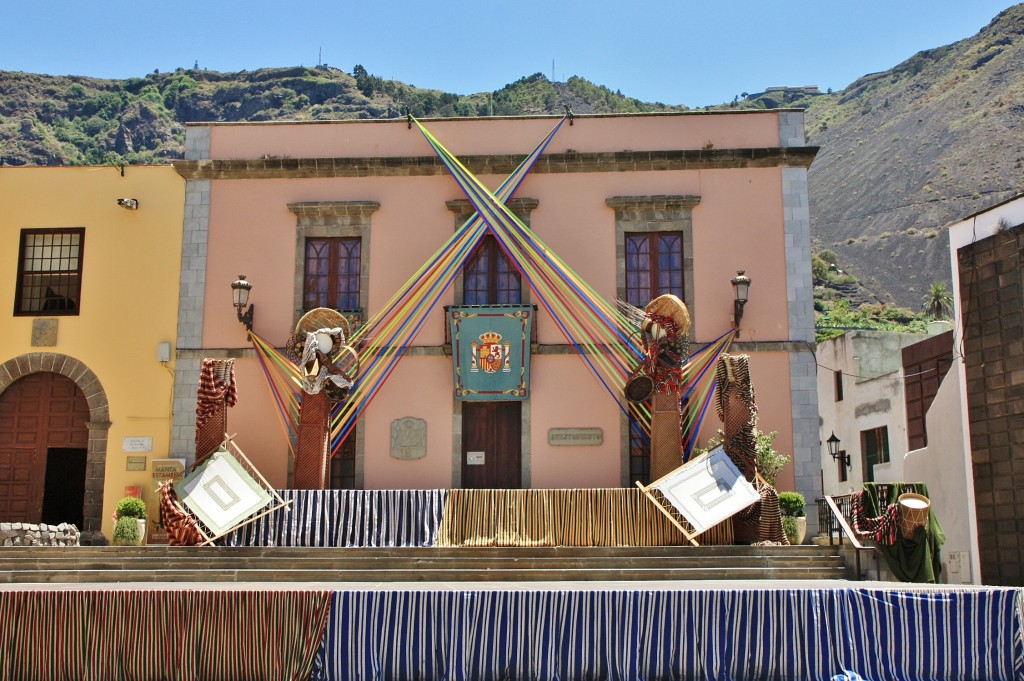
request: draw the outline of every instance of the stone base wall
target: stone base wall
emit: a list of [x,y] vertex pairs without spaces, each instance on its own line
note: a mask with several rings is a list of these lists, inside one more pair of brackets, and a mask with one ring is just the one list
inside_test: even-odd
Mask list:
[[43,524],[21,523],[0,523],[0,546],[80,546],[80,533],[76,526],[72,524],[62,523],[57,526]]

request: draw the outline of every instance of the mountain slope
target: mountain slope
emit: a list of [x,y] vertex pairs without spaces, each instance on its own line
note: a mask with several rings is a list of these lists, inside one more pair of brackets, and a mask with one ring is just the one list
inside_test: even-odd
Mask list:
[[[713,109],[805,107],[809,143],[821,148],[808,173],[812,228],[816,248],[835,251],[842,266],[867,288],[856,295],[918,309],[931,283],[950,280],[947,224],[1024,191],[1024,4],[1006,9],[976,35],[953,44],[921,52],[888,71],[866,75],[840,92],[814,95],[801,88],[761,93]],[[538,72],[492,92],[460,96],[378,78],[357,65],[350,74],[330,66],[258,69],[234,74],[182,69],[122,81],[0,72],[0,165],[157,162],[182,156],[185,121],[244,121],[398,117],[408,110],[418,116],[465,116],[561,113],[567,106],[577,113],[609,113],[686,110],[658,103],[645,103],[577,77],[555,84]]]
[[921,52],[889,71],[864,76],[842,91],[806,99],[809,142],[822,147],[808,174],[812,228],[817,247],[835,250],[844,266],[886,299],[918,310],[931,282],[950,281],[948,239],[941,227],[1024,191],[1024,4],[1002,12],[975,36],[944,47]]

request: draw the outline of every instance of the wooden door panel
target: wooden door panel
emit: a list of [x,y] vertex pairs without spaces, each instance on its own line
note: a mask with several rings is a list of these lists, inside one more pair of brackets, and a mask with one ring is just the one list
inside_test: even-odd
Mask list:
[[[47,451],[49,447],[87,447],[90,414],[86,399],[74,382],[62,375],[43,372],[21,378],[0,395],[0,513],[0,520],[39,523],[46,483]],[[70,480],[65,477],[51,481],[55,494],[63,493],[62,486],[75,486],[69,491],[79,495],[84,489],[84,480]]]
[[[462,487],[484,489],[513,489],[521,487],[521,404],[517,402],[464,402],[462,418],[463,433],[462,460]],[[468,457],[470,452],[484,452],[484,465],[468,464]]]
[[35,459],[35,449],[6,449],[0,449],[0,517],[6,522],[34,522],[41,507],[41,483],[43,470]]

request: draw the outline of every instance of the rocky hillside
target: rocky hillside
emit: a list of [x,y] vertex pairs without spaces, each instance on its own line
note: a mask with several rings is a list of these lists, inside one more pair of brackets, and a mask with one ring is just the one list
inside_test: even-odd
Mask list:
[[889,71],[863,76],[843,91],[806,98],[797,103],[806,105],[809,142],[822,147],[808,174],[812,229],[818,248],[834,250],[845,268],[887,301],[918,310],[931,283],[950,280],[948,241],[943,226],[1024,191],[1024,4],[1007,9],[972,38],[917,54]]
[[492,92],[465,96],[424,89],[375,77],[357,64],[352,74],[330,67],[271,68],[237,73],[221,73],[197,69],[148,74],[143,78],[120,80],[52,76],[0,71],[0,165],[57,165],[117,162],[142,163],[182,157],[185,122],[232,121],[307,120],[398,117],[408,109],[416,116],[475,116],[562,112],[566,106],[578,113],[678,110],[686,108],[644,103],[574,76],[564,83],[552,83],[539,73]]
[[[812,230],[817,250],[834,250],[844,269],[860,281],[857,299],[878,300],[918,309],[931,283],[950,280],[946,224],[1024,191],[1024,4],[1005,10],[976,35],[953,44],[918,53],[889,71],[866,75],[841,91],[817,94],[797,89],[758,93],[713,108],[806,107],[809,143],[822,147],[809,173]],[[397,117],[407,109],[419,116],[462,116],[560,113],[567,106],[577,113],[685,110],[658,103],[644,103],[577,77],[556,84],[536,73],[492,92],[464,95],[428,90],[376,77],[357,64],[350,73],[326,66],[264,69],[222,74],[195,68],[122,81],[0,72],[0,165],[157,162],[182,156],[185,121],[243,121]]]

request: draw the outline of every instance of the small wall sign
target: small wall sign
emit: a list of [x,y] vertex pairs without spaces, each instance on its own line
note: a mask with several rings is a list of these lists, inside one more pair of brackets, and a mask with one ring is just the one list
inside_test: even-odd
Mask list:
[[467,465],[485,465],[485,452],[481,451],[475,451],[471,452],[467,452]]
[[153,452],[153,436],[141,436],[137,437],[125,436],[123,440],[122,448],[124,452],[145,453]]
[[549,445],[556,446],[598,446],[603,444],[603,430],[600,428],[553,428],[548,430],[548,439]]
[[128,456],[126,459],[126,471],[146,471],[147,457],[143,456]]
[[185,463],[185,459],[170,458],[165,459],[154,459],[153,462],[152,474],[158,485],[167,480],[178,482],[184,477]]

